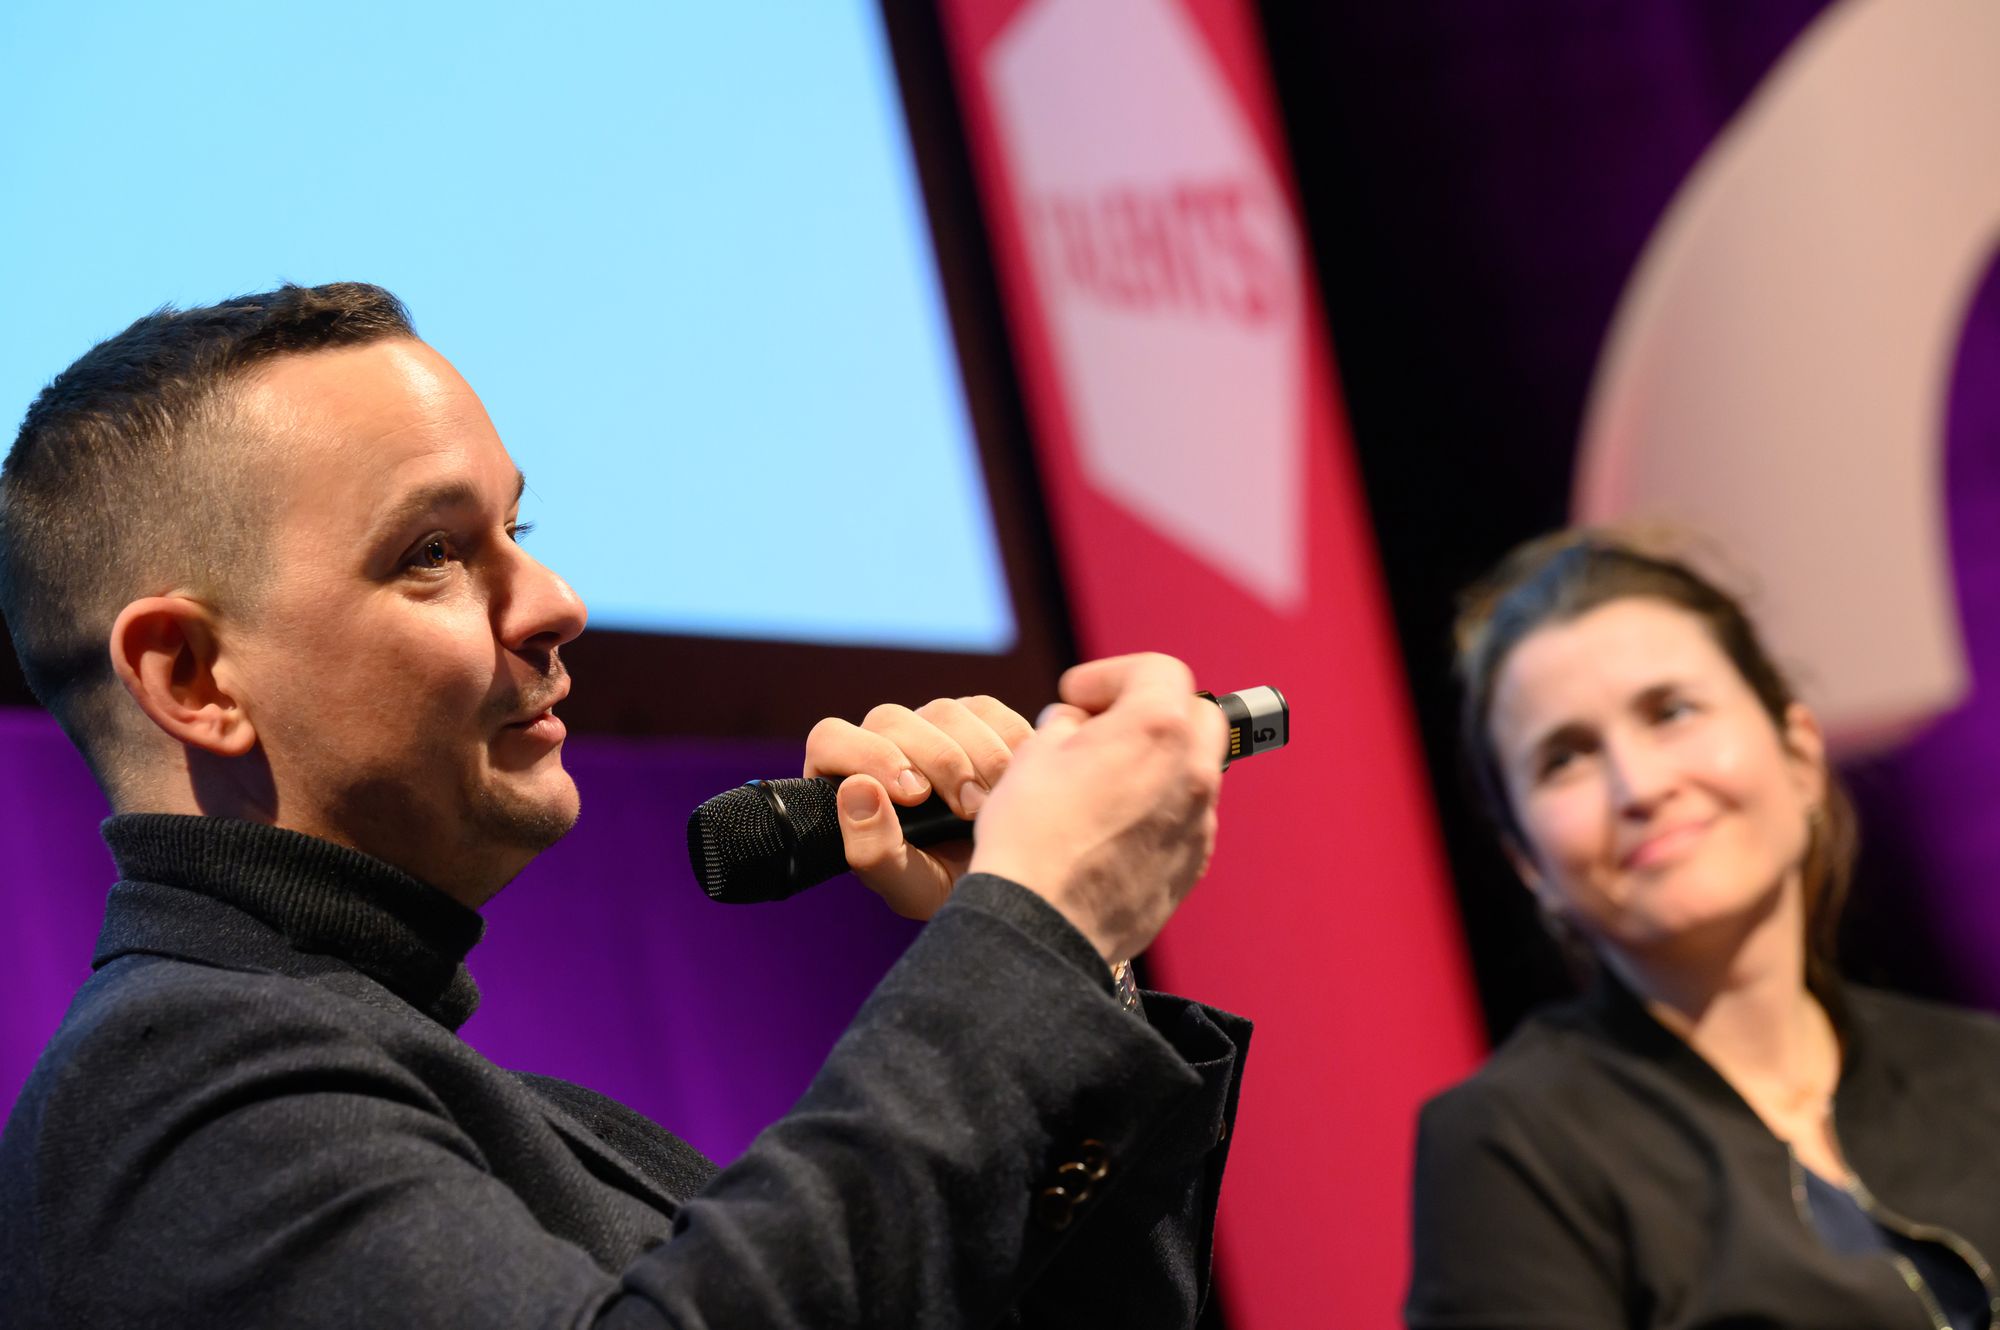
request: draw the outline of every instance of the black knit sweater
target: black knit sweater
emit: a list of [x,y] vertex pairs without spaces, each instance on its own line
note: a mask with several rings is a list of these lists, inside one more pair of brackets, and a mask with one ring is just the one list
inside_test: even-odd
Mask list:
[[[209,818],[117,817],[105,829],[124,878],[111,892],[94,975],[79,994],[0,1135],[0,1320],[9,1326],[440,1325],[796,1326],[1191,1323],[1206,1284],[1207,1243],[1247,1026],[1178,999],[1148,998],[1150,1027],[1120,1010],[1087,943],[1038,898],[1005,880],[969,877],[878,987],[797,1107],[721,1172],[651,1121],[583,1088],[499,1070],[455,1036],[478,999],[463,959],[482,931],[479,916],[373,858],[290,832]],[[1080,1158],[1107,1168],[1056,1226],[1039,1199]]]

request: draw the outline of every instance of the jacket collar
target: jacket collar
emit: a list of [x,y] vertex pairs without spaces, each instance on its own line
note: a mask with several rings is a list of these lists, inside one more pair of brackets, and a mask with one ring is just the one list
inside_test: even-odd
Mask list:
[[[1679,1035],[1661,1023],[1607,965],[1598,965],[1594,983],[1583,999],[1572,1007],[1570,1023],[1589,1029],[1662,1070],[1685,1090],[1716,1107],[1760,1123],[1753,1109],[1718,1071]],[[1836,1106],[1870,1092],[1870,1086],[1892,1070],[1883,1063],[1884,1048],[1871,1031],[1867,1004],[1856,1000],[1857,994],[1844,988],[1822,997],[1841,1042],[1842,1066],[1835,1094]]]
[[355,850],[290,830],[223,818],[161,814],[112,816],[101,827],[122,879],[111,894],[93,968],[132,952],[178,956],[224,966],[260,968],[295,974],[314,967],[306,957],[329,957],[352,966],[453,1031],[473,1013],[480,995],[463,959],[482,936],[484,922],[476,912],[383,861]]

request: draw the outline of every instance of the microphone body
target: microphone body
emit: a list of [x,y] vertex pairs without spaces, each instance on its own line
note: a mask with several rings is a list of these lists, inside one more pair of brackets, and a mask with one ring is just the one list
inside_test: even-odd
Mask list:
[[[847,870],[836,801],[839,780],[826,777],[755,780],[707,800],[692,813],[686,826],[692,869],[712,900],[734,904],[782,900]],[[1283,746],[1289,740],[1289,707],[1276,688],[1261,687],[1219,696],[1201,693],[1222,709],[1231,726],[1223,764]],[[936,793],[917,806],[892,805],[907,841],[920,848],[971,836],[973,823],[960,818]]]

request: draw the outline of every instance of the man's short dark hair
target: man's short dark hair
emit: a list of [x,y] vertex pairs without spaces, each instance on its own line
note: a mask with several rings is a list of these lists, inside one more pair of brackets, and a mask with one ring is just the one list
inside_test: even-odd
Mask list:
[[29,687],[64,727],[115,799],[120,703],[108,651],[109,632],[120,610],[133,599],[176,589],[218,603],[240,603],[255,590],[258,548],[269,521],[270,498],[255,481],[245,433],[237,421],[235,390],[254,368],[277,357],[416,335],[406,309],[388,290],[359,282],[292,286],[186,311],[166,306],[95,346],[49,383],[31,405],[0,475],[0,605]]

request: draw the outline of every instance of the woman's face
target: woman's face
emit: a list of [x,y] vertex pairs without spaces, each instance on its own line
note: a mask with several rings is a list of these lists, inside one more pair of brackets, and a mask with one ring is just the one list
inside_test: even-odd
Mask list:
[[1568,622],[1549,624],[1525,636],[1504,661],[1495,686],[1488,731],[1526,844],[1515,848],[1524,878],[1546,906],[1567,917],[1591,938],[1637,956],[1671,947],[1710,926],[1743,921],[1795,883],[1808,840],[1808,817],[1824,795],[1823,745],[1807,709],[1793,705],[1782,734],[1698,617],[1663,600],[1634,597],[1606,603]]

